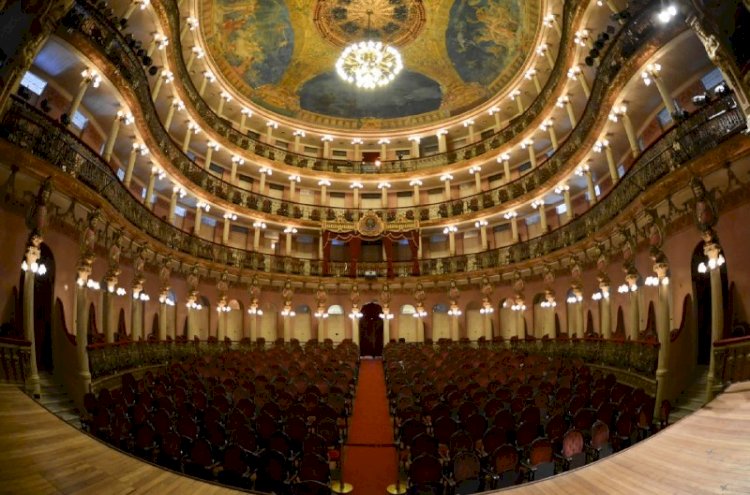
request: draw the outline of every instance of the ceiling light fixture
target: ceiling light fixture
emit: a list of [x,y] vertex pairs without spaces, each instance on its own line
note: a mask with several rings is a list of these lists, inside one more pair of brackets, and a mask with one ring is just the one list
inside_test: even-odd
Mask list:
[[[403,69],[403,63],[400,53],[394,47],[375,40],[370,39],[348,45],[343,51],[336,63],[336,71],[342,79],[362,89],[373,89],[386,86],[395,79],[396,75]],[[370,20],[373,13],[370,9],[367,13],[368,17],[368,25],[366,33],[371,33]]]

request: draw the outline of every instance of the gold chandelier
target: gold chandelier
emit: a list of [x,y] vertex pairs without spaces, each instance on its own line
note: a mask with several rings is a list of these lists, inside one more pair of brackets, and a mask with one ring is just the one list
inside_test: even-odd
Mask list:
[[[349,83],[353,84],[362,89],[373,89],[386,86],[395,79],[396,75],[404,68],[400,53],[392,46],[371,39],[369,40],[361,41],[348,45],[343,51],[336,63],[336,70],[340,77]],[[367,10],[368,22],[366,34],[371,34],[371,22],[372,10]]]
[[351,44],[344,49],[336,64],[337,72],[342,79],[363,89],[372,89],[388,85],[404,67],[400,53],[393,47],[378,41],[368,40]]

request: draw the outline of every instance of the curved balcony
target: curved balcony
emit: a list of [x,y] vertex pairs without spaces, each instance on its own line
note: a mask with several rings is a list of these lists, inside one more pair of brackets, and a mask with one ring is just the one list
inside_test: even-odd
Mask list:
[[[175,40],[167,48],[170,60],[175,69],[176,78],[183,83],[184,95],[204,122],[232,143],[258,156],[281,162],[286,165],[324,172],[370,174],[409,172],[449,165],[463,159],[479,156],[499,147],[521,133],[532,122],[540,116],[545,107],[554,103],[552,97],[566,76],[572,53],[567,50],[559,50],[555,63],[543,88],[524,113],[512,119],[507,127],[484,139],[457,149],[424,157],[401,160],[381,160],[380,167],[355,161],[312,157],[273,146],[243,134],[233,127],[231,122],[217,115],[202,98],[195,87],[184,62],[180,37],[180,15],[175,0],[154,3],[154,7],[169,38]],[[584,0],[564,1],[561,23],[561,40],[572,39],[575,23],[580,20],[588,2]]]
[[[591,96],[577,126],[562,143],[554,154],[525,175],[493,189],[452,201],[412,207],[376,210],[384,218],[413,218],[424,222],[502,205],[507,202],[522,203],[524,196],[538,194],[537,188],[563,175],[575,160],[587,148],[582,144],[589,140],[589,131],[607,118],[598,111],[608,99],[614,98],[624,79],[624,69],[628,64],[632,65],[640,50],[641,54],[669,39],[686,27],[675,24],[666,28],[654,20],[655,7],[642,10],[613,39],[601,61],[600,69],[591,89]],[[142,64],[122,34],[97,10],[93,10],[85,3],[77,3],[72,12],[75,22],[69,19],[67,24],[72,26],[97,48],[132,88],[140,103],[145,123],[155,142],[175,168],[192,182],[217,197],[233,204],[263,213],[313,222],[340,217],[354,218],[362,214],[356,210],[340,208],[323,208],[313,205],[282,200],[255,193],[220,179],[188,158],[163,127],[152,102],[148,82]],[[527,112],[519,121],[533,120],[533,116]],[[532,106],[539,104],[539,112],[544,105],[538,97]],[[230,126],[224,130],[231,140]],[[199,99],[206,109],[207,105]]]
[[590,237],[593,233],[601,231],[653,184],[690,161],[715,148],[722,142],[745,128],[745,120],[731,94],[708,105],[674,127],[644,152],[618,184],[609,194],[582,216],[548,234],[509,246],[474,254],[405,262],[370,264],[361,263],[354,267],[321,260],[269,255],[225,246],[190,235],[156,216],[129,191],[124,188],[114,173],[99,155],[57,123],[24,102],[16,99],[2,121],[2,136],[11,143],[46,161],[77,179],[111,204],[129,222],[151,238],[170,248],[200,259],[239,269],[305,275],[365,276],[365,272],[371,271],[380,276],[440,275],[464,273],[468,271],[503,268],[512,269],[512,264],[547,255]]

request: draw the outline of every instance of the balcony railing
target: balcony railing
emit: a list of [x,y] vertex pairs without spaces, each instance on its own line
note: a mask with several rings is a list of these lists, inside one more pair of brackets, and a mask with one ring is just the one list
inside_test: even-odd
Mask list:
[[0,364],[2,367],[2,379],[4,382],[17,383],[24,383],[29,372],[30,353],[31,351],[30,342],[25,340],[5,337],[0,337]]
[[[383,277],[388,275],[388,264],[358,264],[356,273],[352,273],[344,263],[332,263],[324,273],[322,260],[270,255],[226,246],[194,236],[157,217],[123,186],[112,170],[99,155],[58,123],[16,98],[0,124],[0,136],[76,178],[112,205],[128,221],[150,237],[171,248],[198,258],[244,269],[289,274],[320,276],[325,274],[364,277],[374,270],[377,276]],[[675,126],[641,155],[628,172],[608,194],[582,216],[548,234],[509,246],[477,253],[443,258],[419,260],[420,273],[434,275],[450,274],[501,267],[551,253],[584,239],[603,228],[652,184],[689,161],[715,148],[722,142],[745,128],[745,119],[732,98],[732,94],[711,103]],[[413,262],[393,263],[394,276],[412,276]]]
[[[750,336],[725,339],[713,343],[713,355],[715,366],[713,382],[708,384],[709,394],[714,394],[720,392],[725,388],[733,383],[750,380]],[[711,395],[708,400],[713,396]]]

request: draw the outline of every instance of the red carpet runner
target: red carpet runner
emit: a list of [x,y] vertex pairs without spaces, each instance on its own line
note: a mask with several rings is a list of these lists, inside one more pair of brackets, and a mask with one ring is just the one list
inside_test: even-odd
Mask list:
[[354,495],[384,495],[387,486],[395,482],[397,474],[396,452],[393,443],[393,436],[386,392],[383,365],[382,360],[363,360],[360,365],[358,383],[354,403],[353,415],[350,419],[348,442],[344,452],[344,481],[354,484]]

